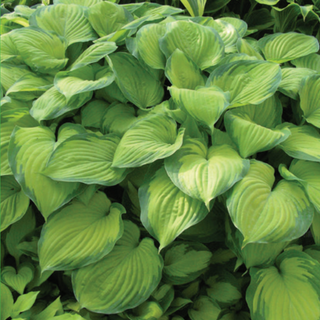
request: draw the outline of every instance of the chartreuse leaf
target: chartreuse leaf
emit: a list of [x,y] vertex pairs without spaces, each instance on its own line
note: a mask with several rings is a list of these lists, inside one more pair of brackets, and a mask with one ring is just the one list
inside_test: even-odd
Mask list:
[[83,6],[72,4],[57,4],[48,6],[40,7],[30,16],[29,20],[31,26],[36,26],[42,29],[50,32],[54,32],[65,39],[66,39],[68,47],[71,43],[86,42],[97,39],[97,36],[89,22],[85,16],[85,9]]
[[181,0],[182,3],[188,11],[192,17],[198,16],[202,16],[204,12],[204,10],[206,3],[207,0]]
[[231,95],[230,100],[230,107],[232,108],[249,104],[258,104],[262,102],[273,95],[279,86],[281,79],[281,70],[278,64],[264,61],[246,61],[237,61],[219,66],[211,73],[206,85],[209,87],[212,86],[219,86],[224,92],[229,91]]
[[239,38],[236,43],[237,49],[239,53],[243,53],[248,55],[252,57],[256,57],[259,60],[264,60],[260,53],[250,44],[250,42],[245,39]]
[[124,96],[131,102],[140,108],[144,109],[150,106],[153,106],[161,102],[164,92],[162,85],[151,73],[146,70],[140,62],[129,53],[120,52],[109,55],[109,63],[115,74],[117,83]]
[[33,306],[40,291],[34,291],[18,296],[18,297],[15,303],[14,304],[13,309],[11,315],[12,318],[14,318],[18,317],[20,313],[28,310]]
[[269,165],[260,161],[252,160],[248,174],[242,180],[236,184],[228,196],[227,203],[227,207],[231,218],[235,226],[240,230],[244,237],[243,248],[249,243],[283,242],[292,240],[302,236],[309,228],[313,218],[313,208],[308,199],[303,189],[298,183],[282,180],[273,188],[274,180],[274,169]]
[[223,113],[229,105],[229,101],[230,97],[229,93],[223,92],[218,86],[204,87],[199,87],[195,90],[185,89],[181,89],[174,86],[168,88],[175,104],[179,106],[188,113],[199,123],[206,126],[213,133],[213,127]]
[[230,219],[227,219],[225,229],[226,227],[226,243],[229,248],[235,253],[238,258],[237,265],[240,266],[243,262],[247,268],[263,265],[268,265],[273,264],[275,259],[283,249],[287,246],[288,242],[268,243],[248,243],[243,249],[243,242],[244,238],[240,231],[233,225]]
[[320,72],[320,55],[315,53],[314,53],[295,59],[290,62],[298,68],[307,68]]
[[82,126],[100,129],[101,125],[102,118],[109,106],[109,104],[103,100],[93,99],[91,101],[82,108],[81,109],[81,122]]
[[137,307],[147,299],[158,285],[160,281],[162,273],[163,262],[161,257],[158,253],[152,239],[146,237],[139,243],[140,232],[138,227],[130,221],[124,221],[124,231],[123,235],[117,242],[113,250],[103,259],[95,263],[76,270],[72,272],[72,281],[75,295],[81,306],[89,310],[94,312],[110,314],[122,312],[128,309]]
[[72,71],[76,69],[81,68],[90,64],[98,62],[100,60],[115,51],[117,48],[116,44],[113,42],[100,42],[92,45],[81,54],[77,59],[70,67],[70,71]]
[[[114,75],[110,68],[106,67],[101,70],[96,75],[92,66],[84,66],[84,67],[71,71],[67,71],[59,72],[55,77],[54,83],[59,92],[63,94],[66,97],[67,101],[72,97],[78,94],[86,92],[90,92],[94,90],[100,89],[109,85],[114,81]],[[101,73],[102,72],[100,79],[97,75]]]
[[160,242],[160,250],[168,245],[180,234],[185,230],[203,220],[208,213],[207,209],[203,203],[190,197],[184,193],[172,183],[164,168],[162,167],[150,176],[139,189],[139,198],[141,209],[141,222],[151,235]]
[[123,235],[123,224],[121,216],[125,211],[124,207],[117,203],[111,204],[111,202],[104,193],[99,192],[95,194],[87,205],[75,199],[67,206],[60,210],[49,218],[42,228],[41,235],[39,242],[39,259],[42,272],[46,270],[71,270],[83,267],[98,261],[107,255],[113,248],[116,242]]
[[5,320],[10,317],[13,307],[13,305],[14,303],[12,294],[10,290],[6,285],[1,282],[1,311],[0,309],[1,315],[1,320]]
[[305,56],[309,54],[317,52],[319,49],[319,45],[318,41],[315,37],[299,33],[290,32],[288,33],[278,33],[270,35],[265,36],[258,41],[258,44],[263,53],[266,60],[277,63],[281,63],[285,62]]
[[219,316],[221,309],[217,302],[209,297],[207,296],[199,296],[194,303],[192,308],[188,309],[188,313],[191,319],[192,320],[217,320]]
[[27,211],[27,212],[22,218],[12,225],[6,235],[6,247],[10,255],[14,257],[17,265],[19,265],[19,259],[23,252],[17,247],[21,241],[26,235],[34,230],[36,225],[35,216],[31,205]]
[[303,78],[317,73],[316,71],[308,68],[282,68],[282,79],[278,89],[279,91],[293,99],[297,100],[298,98],[298,94],[299,90],[303,84],[302,83]]
[[320,264],[305,253],[294,250],[288,250],[281,254],[277,259],[275,265],[265,269],[253,268],[250,269],[251,282],[246,293],[246,299],[250,309],[252,318],[254,320],[262,319],[269,320],[277,319],[280,315],[283,320],[295,319],[308,320],[315,320],[320,318],[320,306],[319,302],[320,292]]
[[1,150],[1,176],[6,175],[12,175],[11,169],[9,165],[8,156],[8,149],[11,135],[15,126],[26,127],[34,127],[39,125],[39,123],[31,117],[27,108],[12,109],[14,110],[3,111],[1,115],[1,133],[0,131],[1,139],[1,146],[0,144]]
[[18,80],[24,75],[29,74],[33,74],[30,70],[26,65],[15,65],[11,64],[4,62],[6,63],[1,63],[1,86],[3,87],[4,91],[6,91]]
[[30,113],[34,118],[40,122],[42,120],[47,120],[54,119],[68,112],[79,108],[89,100],[91,99],[92,95],[91,91],[84,92],[73,96],[68,100],[62,93],[60,93],[56,87],[53,87],[48,90],[40,97],[34,101],[32,108],[30,109]]
[[284,123],[281,127],[286,127],[290,129],[291,135],[283,142],[278,146],[283,150],[290,156],[298,159],[311,161],[320,162],[320,135],[317,130],[313,127],[309,125],[297,126],[291,123]]
[[111,167],[115,151],[119,143],[120,138],[112,134],[99,137],[94,134],[88,133],[85,134],[75,135],[69,138],[59,145],[48,160],[47,165],[41,173],[57,181],[76,182],[80,182],[88,184],[99,184],[107,186],[115,185],[121,182],[127,174],[126,169]]
[[6,34],[2,34],[0,39],[1,51],[0,55],[1,59],[1,63],[7,61],[18,65],[22,63],[23,63],[23,61],[17,48],[12,40],[10,32]]
[[15,177],[11,176],[5,176],[1,178],[1,232],[9,226],[23,217],[27,210],[29,205],[29,198],[21,191],[21,187],[14,178]]
[[163,250],[164,262],[163,277],[163,281],[175,285],[179,285],[188,283],[194,280],[204,272],[209,265],[212,254],[205,245],[195,242],[189,242],[175,241],[171,246],[166,248]]
[[224,123],[227,131],[232,140],[238,148],[240,154],[244,159],[256,153],[269,150],[287,139],[290,134],[290,130],[286,128],[279,129],[275,126],[281,122],[282,107],[280,100],[274,96],[272,96],[259,105],[248,105],[228,111],[225,115],[224,119]]
[[32,264],[28,262],[27,262],[20,264],[17,271],[14,267],[8,266],[4,267],[1,272],[1,279],[5,284],[9,286],[20,294],[23,294],[25,288],[28,283],[31,282],[34,276],[34,268]]
[[316,211],[314,212],[314,216],[312,224],[310,228],[312,235],[314,240],[317,245],[320,245],[320,212]]
[[53,85],[53,80],[51,77],[43,76],[38,76],[34,74],[30,73],[23,76],[12,85],[8,90],[6,94],[12,98],[26,101],[33,100],[37,98],[43,94],[46,90],[50,89]]
[[312,75],[303,79],[301,83],[301,87],[299,92],[300,100],[300,106],[304,113],[304,117],[306,121],[319,128],[320,128],[320,74],[316,75]]
[[203,26],[190,21],[176,21],[166,24],[166,33],[159,41],[161,49],[168,59],[177,48],[182,51],[202,70],[217,64],[224,54],[224,45],[222,40],[217,31],[210,27]]
[[198,86],[204,86],[206,81],[206,77],[202,74],[200,70],[194,62],[180,50],[176,49],[167,61],[166,67],[165,69],[165,73],[172,85],[178,88],[190,89],[193,90]]
[[140,109],[137,110],[133,107],[129,105],[116,102],[112,104],[100,119],[101,121],[101,129],[103,133],[113,133],[121,137],[122,137],[129,128],[140,119],[148,113]]
[[131,320],[150,320],[161,319],[161,317],[163,313],[163,311],[161,307],[157,302],[153,301],[148,301],[144,302],[140,305],[132,310],[132,312],[126,312],[126,316]]
[[283,165],[280,165],[279,171],[284,178],[288,180],[297,181],[302,184],[310,200],[320,213],[320,163],[294,159],[291,164],[288,171]]
[[[74,4],[86,7],[91,7],[91,6],[101,2],[104,0],[54,0],[53,3],[56,4],[62,3],[65,4]],[[111,1],[109,2],[113,2],[115,1]]]
[[130,128],[123,136],[115,152],[112,166],[117,168],[138,167],[155,161],[156,160],[165,158],[171,155],[181,147],[183,141],[184,129],[180,128],[177,133],[177,125],[174,120],[161,114],[150,114],[150,115],[138,121],[130,127]]
[[63,307],[59,297],[50,304],[42,311],[39,313],[35,315],[33,315],[33,319],[36,320],[46,320],[51,318],[55,316],[56,315],[61,315],[63,312]]
[[209,297],[218,303],[221,308],[229,307],[233,305],[242,298],[242,296],[239,284],[236,278],[232,274],[225,270],[217,267],[212,275],[210,272],[205,282],[207,286],[206,290]]
[[112,3],[108,1],[103,1],[91,6],[88,11],[88,19],[96,32],[101,37],[108,35],[120,29],[130,21],[134,20],[132,15],[124,7],[117,4]]
[[69,201],[74,197],[81,192],[80,183],[63,183],[54,181],[47,177],[41,174],[55,147],[56,138],[53,132],[48,128],[39,126],[34,128],[27,128],[15,127],[10,140],[8,155],[11,168],[16,180],[19,182],[23,191],[36,205],[44,217],[46,218],[54,211]]
[[68,60],[65,56],[66,44],[61,38],[54,34],[48,33],[37,27],[28,27],[12,31],[11,37],[18,50],[24,62],[36,72],[54,74],[63,68],[64,68]]
[[232,25],[233,25],[235,29],[236,29],[238,33],[240,38],[244,37],[247,31],[248,26],[246,22],[240,19],[232,17],[224,17],[220,19],[219,20],[227,22]]
[[165,25],[161,24],[148,24],[139,29],[136,36],[136,44],[139,55],[144,61],[148,65],[152,68],[157,69],[164,69],[166,61],[165,57],[163,53],[160,49],[159,43],[159,39],[164,35],[166,30]]
[[214,145],[208,148],[201,140],[186,138],[182,147],[170,157],[165,159],[165,169],[172,182],[182,191],[191,197],[204,202],[208,209],[210,208],[210,201],[231,188],[234,184],[245,176],[249,169],[250,164],[249,160],[243,160],[235,150],[230,146],[226,144],[220,145]]

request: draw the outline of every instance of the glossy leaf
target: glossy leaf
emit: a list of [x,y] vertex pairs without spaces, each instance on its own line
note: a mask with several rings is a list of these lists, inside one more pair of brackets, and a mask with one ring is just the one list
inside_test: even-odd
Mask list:
[[231,107],[236,107],[251,104],[258,104],[262,102],[273,95],[279,86],[281,79],[281,70],[278,64],[262,61],[252,61],[237,61],[217,67],[210,75],[207,82],[207,86],[219,86],[224,92],[229,91],[231,96],[230,101]]
[[117,53],[109,55],[109,63],[115,74],[117,83],[124,96],[131,102],[140,108],[144,109],[150,106],[153,106],[161,102],[164,93],[163,88],[158,80],[149,72],[144,68],[140,62],[128,53]]
[[53,32],[67,40],[67,44],[68,46],[74,43],[91,41],[96,39],[97,37],[89,22],[85,16],[85,11],[83,7],[75,4],[57,4],[55,5],[38,7],[36,11],[29,17],[30,25],[38,27],[49,32]]
[[195,139],[185,139],[183,146],[173,155],[165,160],[165,168],[167,173],[172,181],[178,188],[191,197],[203,201],[209,210],[209,205],[210,201],[231,188],[234,184],[245,176],[249,169],[250,164],[248,160],[243,160],[233,148],[227,145],[215,145],[207,148],[203,142]]
[[43,170],[55,147],[56,137],[50,129],[44,127],[26,128],[16,127],[13,133],[9,146],[9,162],[15,178],[19,183],[24,193],[36,204],[42,215],[46,218],[54,211],[69,201],[74,197],[81,192],[80,183],[63,183],[54,181],[39,173]]
[[13,176],[9,175],[11,176],[6,176],[1,178],[1,232],[9,226],[23,217],[27,210],[29,205],[29,198],[21,191],[21,187],[16,181]]
[[303,34],[291,32],[292,33],[278,33],[266,36],[265,36],[258,41],[259,46],[261,49],[266,59],[267,60],[272,62],[281,63],[302,57],[315,52],[319,51],[319,43],[315,37]]
[[132,125],[122,138],[115,152],[112,166],[117,168],[138,167],[155,161],[156,160],[165,158],[171,155],[181,147],[184,133],[184,129],[180,128],[177,133],[176,123],[171,119],[160,114],[151,114],[150,116],[146,117]]
[[81,306],[86,308],[91,311],[110,314],[122,312],[135,307],[146,301],[151,294],[160,282],[163,262],[154,245],[153,241],[149,238],[144,238],[141,242],[139,241],[140,233],[138,227],[129,221],[124,221],[124,235],[119,239],[114,248],[106,257],[95,263],[72,272],[72,281],[75,295]]
[[160,40],[160,48],[168,59],[174,51],[178,49],[185,53],[188,57],[192,59],[195,64],[202,70],[217,64],[224,54],[224,47],[223,42],[218,33],[213,28],[204,26],[188,21],[177,21],[166,24],[167,32]]
[[163,168],[161,168],[154,173],[148,179],[139,189],[139,198],[141,209],[141,222],[151,235],[160,242],[160,250],[168,245],[181,233],[188,228],[204,219],[208,211],[203,203],[190,197],[184,193],[173,184]]
[[[307,320],[315,320],[319,318],[320,314],[319,295],[320,297],[320,280],[319,276],[320,268],[320,264],[305,253],[294,250],[289,250],[280,255],[277,259],[275,265],[265,269],[251,268],[250,273],[251,281],[246,294],[246,298],[251,312],[252,320],[260,319],[271,320],[276,319],[280,313],[283,320],[296,319]],[[277,291],[277,295],[273,294]]]
[[230,216],[235,226],[240,230],[244,237],[243,248],[249,243],[255,243],[278,242],[293,240],[301,236],[307,231],[311,224],[313,217],[313,209],[301,186],[295,182],[282,180],[273,188],[274,180],[274,169],[269,165],[259,161],[252,160],[249,171],[245,178],[236,184],[228,196],[227,205]]
[[71,204],[65,207],[50,217],[42,229],[39,244],[39,259],[42,272],[46,270],[73,270],[97,262],[107,255],[113,248],[116,242],[123,235],[123,224],[121,216],[125,211],[124,207],[116,203],[112,204],[103,192],[99,192],[95,194],[87,205],[77,200],[73,200]]

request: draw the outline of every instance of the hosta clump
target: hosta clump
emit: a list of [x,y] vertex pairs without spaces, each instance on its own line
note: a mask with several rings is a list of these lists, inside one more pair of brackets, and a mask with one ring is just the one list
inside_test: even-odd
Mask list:
[[[260,3],[275,5],[277,1],[256,1],[242,20],[233,1],[219,5],[198,1],[181,1],[188,12],[175,6],[146,3],[120,4],[116,1],[84,0],[56,0],[53,4],[34,7],[16,6],[14,12],[2,15],[1,56],[2,120],[1,137],[1,265],[1,319],[70,320],[120,319],[143,320],[224,320],[231,319],[276,320],[280,315],[283,319],[318,320],[320,316],[320,202],[320,83],[319,32],[316,28],[319,7],[291,3],[285,8],[271,7]],[[265,25],[255,21],[254,15],[264,17]]]

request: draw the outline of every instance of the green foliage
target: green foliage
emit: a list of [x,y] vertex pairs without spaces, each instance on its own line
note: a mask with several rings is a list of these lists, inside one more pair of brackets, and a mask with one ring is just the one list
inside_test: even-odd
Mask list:
[[3,0],[1,7],[1,320],[258,320],[318,320],[320,316],[320,97],[320,1],[234,0],[162,0],[141,2],[125,0]]

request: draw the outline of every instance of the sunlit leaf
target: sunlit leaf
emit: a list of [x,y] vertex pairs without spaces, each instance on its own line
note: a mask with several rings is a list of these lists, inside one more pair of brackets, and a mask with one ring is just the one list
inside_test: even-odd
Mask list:
[[290,62],[298,68],[307,68],[320,72],[320,55],[315,53],[313,53],[293,60]]

